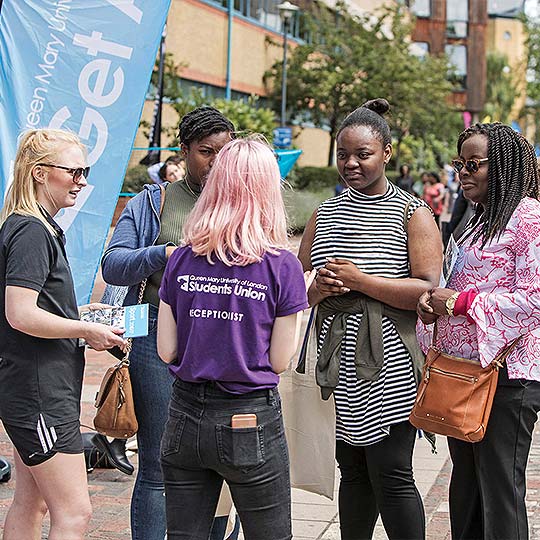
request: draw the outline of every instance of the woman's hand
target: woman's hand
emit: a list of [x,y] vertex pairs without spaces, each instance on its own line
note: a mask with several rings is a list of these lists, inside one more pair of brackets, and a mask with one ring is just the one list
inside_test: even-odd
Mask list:
[[349,289],[347,291],[356,289],[358,282],[362,277],[362,273],[352,261],[344,259],[332,258],[328,258],[328,261],[325,266],[325,269],[331,272],[337,280],[341,282],[343,288]]
[[422,294],[417,305],[417,312],[422,321],[426,324],[432,324],[439,316],[448,314],[446,308],[446,301],[458,291],[450,289],[438,287]]
[[127,341],[121,337],[125,330],[121,328],[116,328],[99,323],[87,322],[89,323],[85,323],[85,331],[83,337],[91,348],[97,351],[103,351],[118,346],[124,351],[127,345]]
[[323,297],[330,296],[337,296],[346,293],[350,291],[349,287],[345,287],[343,281],[337,278],[336,274],[332,271],[325,267],[318,270],[317,272],[315,281],[317,289]]
[[78,306],[79,316],[84,312],[89,311],[93,311],[101,309],[113,308],[114,306],[106,304],[95,302],[97,303],[92,303],[84,305]]
[[444,288],[438,288],[431,289],[429,304],[432,308],[434,313],[438,315],[448,315],[446,308],[446,303],[447,299],[458,291],[450,289]]
[[434,323],[438,317],[433,311],[433,309],[430,304],[430,299],[431,295],[430,290],[422,294],[419,299],[417,306],[417,313],[422,322],[427,325]]

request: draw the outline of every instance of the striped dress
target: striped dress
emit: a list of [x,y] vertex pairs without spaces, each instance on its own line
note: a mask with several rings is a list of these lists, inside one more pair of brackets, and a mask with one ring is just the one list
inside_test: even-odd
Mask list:
[[[407,221],[420,206],[427,206],[422,201],[389,183],[385,195],[368,196],[352,189],[322,203],[317,212],[316,231],[311,252],[312,266],[318,269],[325,265],[327,257],[345,258],[352,261],[365,273],[388,278],[409,278],[409,268],[406,232],[403,225],[405,208],[410,201]],[[412,361],[393,324],[387,317],[383,317],[382,326],[384,357],[384,363],[379,379],[375,381],[357,380],[354,359],[356,336],[362,314],[348,316],[346,332],[342,343],[339,382],[334,392],[337,421],[336,431],[337,439],[358,446],[373,444],[381,440],[388,434],[391,425],[407,420],[416,396],[416,387],[412,367]],[[318,347],[323,341],[333,316],[324,319]]]

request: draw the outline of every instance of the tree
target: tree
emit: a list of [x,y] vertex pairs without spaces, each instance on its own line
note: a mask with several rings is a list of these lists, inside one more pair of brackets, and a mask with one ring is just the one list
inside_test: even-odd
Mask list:
[[[403,6],[381,10],[376,16],[351,16],[344,3],[338,3],[334,12],[325,7],[317,6],[310,19],[314,42],[297,46],[291,53],[288,68],[288,92],[291,116],[296,120],[309,120],[317,126],[329,128],[331,142],[327,163],[332,164],[336,132],[345,115],[367,100],[377,97],[385,97],[391,103],[392,113],[388,119],[397,140],[396,151],[398,168],[400,146],[404,136],[411,134],[423,138],[428,145],[431,138],[443,138],[459,125],[459,117],[449,106],[447,98],[452,88],[446,77],[448,66],[446,58],[425,57],[420,59],[410,53],[411,19]],[[275,103],[279,105],[282,67],[279,61],[264,75],[268,91]]]
[[491,121],[499,121],[503,123],[508,123],[515,101],[518,96],[518,92],[516,88],[514,78],[508,64],[508,57],[500,52],[492,51],[487,54],[486,100],[483,112],[483,115],[488,115]]
[[527,35],[526,44],[528,52],[527,59],[527,98],[525,107],[521,114],[524,116],[532,115],[535,131],[540,121],[540,19],[527,17],[524,20]]

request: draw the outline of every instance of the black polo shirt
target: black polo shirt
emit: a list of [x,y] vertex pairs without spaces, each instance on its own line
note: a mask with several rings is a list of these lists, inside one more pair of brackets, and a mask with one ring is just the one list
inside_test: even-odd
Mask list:
[[5,286],[15,286],[32,289],[38,292],[37,306],[62,318],[79,319],[71,272],[64,247],[65,239],[63,231],[44,210],[44,215],[57,233],[53,236],[42,222],[35,217],[12,214],[5,222],[0,230],[0,418],[8,424],[30,427],[35,427],[41,413],[49,427],[79,419],[82,382],[84,366],[84,351],[75,339],[49,339],[34,337],[13,329],[5,319]]

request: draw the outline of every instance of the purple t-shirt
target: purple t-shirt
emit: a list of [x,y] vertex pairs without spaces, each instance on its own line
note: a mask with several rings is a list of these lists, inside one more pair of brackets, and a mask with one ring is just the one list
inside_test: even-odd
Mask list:
[[307,298],[302,269],[299,260],[291,253],[283,249],[276,255],[266,253],[261,262],[243,266],[227,266],[217,259],[212,266],[204,256],[194,256],[190,246],[175,249],[167,264],[159,293],[161,299],[171,307],[177,324],[178,342],[178,360],[169,367],[173,374],[185,382],[217,381],[222,389],[230,393],[239,394],[259,389],[271,388],[277,385],[279,378],[272,370],[269,360],[269,351],[272,330],[275,318],[294,314],[308,307]]

